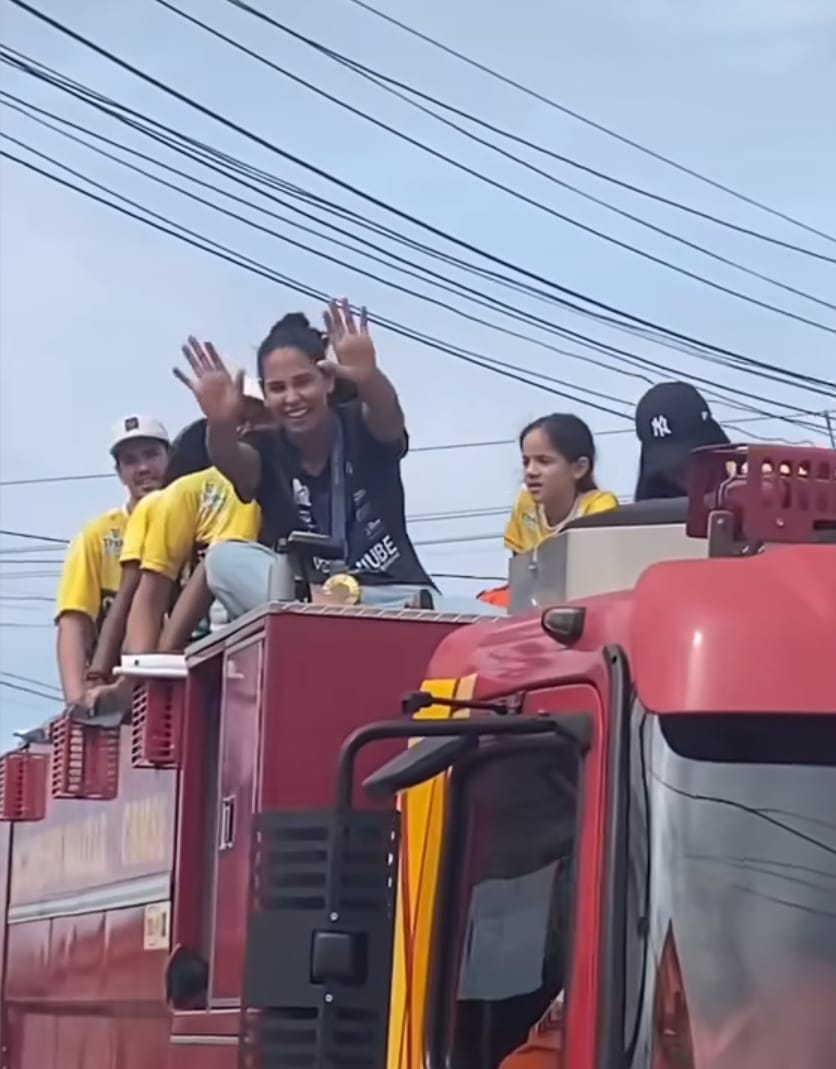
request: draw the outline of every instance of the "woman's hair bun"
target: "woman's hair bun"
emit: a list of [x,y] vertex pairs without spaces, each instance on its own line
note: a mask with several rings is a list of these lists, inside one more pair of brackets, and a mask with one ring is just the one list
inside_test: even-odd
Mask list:
[[305,314],[301,312],[286,313],[274,326],[257,350],[258,377],[263,378],[265,356],[274,349],[286,347],[300,349],[316,364],[325,358],[328,346],[328,338],[323,332],[313,327]]
[[273,331],[283,329],[294,328],[307,330],[312,329],[310,322],[305,314],[300,312],[286,313],[272,328]]

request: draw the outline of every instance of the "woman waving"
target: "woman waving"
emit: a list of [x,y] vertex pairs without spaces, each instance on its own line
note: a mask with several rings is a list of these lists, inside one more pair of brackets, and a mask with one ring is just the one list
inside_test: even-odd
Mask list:
[[[258,367],[266,404],[277,425],[241,442],[234,432],[240,418],[241,384],[232,379],[212,347],[191,339],[184,351],[194,378],[177,373],[195,395],[207,419],[209,452],[215,465],[231,480],[241,501],[258,501],[263,520],[261,546],[231,542],[210,549],[205,566],[210,587],[233,618],[267,601],[275,549],[292,531],[305,530],[325,535],[343,547],[339,571],[352,573],[362,585],[363,602],[409,605],[432,587],[407,534],[400,466],[409,444],[397,391],[378,366],[365,311],[356,318],[347,301],[332,302],[325,314],[326,335],[312,328],[303,314],[286,315],[273,327],[257,351]],[[313,559],[313,583],[325,585],[332,573],[327,562]],[[352,397],[341,404],[334,401],[340,388]],[[336,360],[325,359],[329,343]]]

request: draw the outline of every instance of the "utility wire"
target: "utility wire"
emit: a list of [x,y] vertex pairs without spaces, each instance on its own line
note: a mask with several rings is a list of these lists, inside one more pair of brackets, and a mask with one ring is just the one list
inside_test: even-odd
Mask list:
[[[234,170],[255,176],[262,182],[276,188],[280,188],[290,196],[300,196],[308,203],[365,227],[369,227],[378,233],[430,256],[518,290],[583,315],[632,333],[638,333],[657,344],[662,344],[661,336],[655,337],[641,328],[580,307],[528,284],[511,280],[497,273],[457,258],[405,237],[389,228],[305,191],[224,153],[154,120],[144,119],[136,120],[120,113],[124,111],[138,115],[126,106],[105,98],[97,93],[27,57],[9,59],[8,54],[18,57],[23,55],[11,49],[0,49],[2,59],[21,71],[39,79],[122,122],[146,136],[229,178],[227,172],[202,154],[207,153]],[[667,374],[667,367],[570,330],[549,323],[548,328],[566,338],[580,341],[599,352],[616,355],[621,359],[636,366],[652,367]],[[764,377],[775,377],[776,381],[786,382],[786,378],[778,378],[761,371],[755,372],[715,354],[711,355],[675,339],[665,338],[665,344],[714,363],[720,363]],[[30,109],[50,115],[101,140],[102,135],[45,111],[10,94],[2,95],[23,104]],[[294,211],[320,222],[317,218],[249,183],[238,177],[238,182]],[[711,383],[715,382],[691,374],[693,380]],[[157,130],[149,130],[146,123],[151,123]],[[390,250],[379,249],[390,256],[394,256]],[[622,369],[607,367],[625,375]],[[782,375],[794,376],[791,372],[782,371]],[[158,130],[166,130],[166,135],[161,135]],[[110,139],[102,139],[114,145]],[[429,270],[421,264],[421,270]],[[745,395],[745,391],[733,391]],[[188,143],[188,150],[182,143]]]
[[[286,27],[288,33],[299,38],[329,57],[391,92],[394,87],[482,128],[591,176],[632,193],[765,243],[827,263],[836,264],[836,258],[735,223],[711,213],[654,192],[602,171],[494,124],[398,79],[363,64]],[[475,137],[472,132],[448,123],[453,128],[489,147],[495,147],[491,143]],[[256,11],[239,0],[227,0],[244,11]],[[443,122],[440,116],[429,108],[419,108],[424,112]],[[399,98],[417,106],[415,101],[396,93]],[[578,192],[575,187],[559,183]],[[258,17],[264,17],[260,11]]]
[[[50,156],[45,157],[60,167],[80,177],[89,184],[104,190],[126,203],[147,213],[152,219],[148,219],[124,208],[13,155],[2,149],[0,155],[13,161],[117,211],[175,237],[265,277],[281,282],[309,296],[314,294],[321,300],[327,299],[325,295],[320,294],[295,280],[282,275],[213,241],[208,245],[193,240],[202,236],[124,196],[56,161]],[[544,374],[532,379],[528,368],[489,358],[470,350],[443,342],[438,339],[376,315],[373,321],[405,337],[416,340],[463,361],[564,398],[576,403],[626,419],[632,418],[626,413],[612,408],[587,397],[579,397],[563,389],[556,389],[546,385],[546,380],[562,384],[562,381]],[[449,305],[380,278],[384,282],[421,299],[430,301],[484,325],[492,326]],[[776,413],[765,413],[761,414],[793,424],[797,421]],[[586,388],[586,391],[620,403],[620,399]],[[153,219],[161,220],[169,226],[159,226]],[[35,150],[29,150],[40,156],[46,155]],[[177,226],[179,230],[170,230],[170,226]]]
[[832,243],[836,244],[835,237],[768,205],[738,191],[628,137],[607,126],[584,115],[505,75],[380,10],[366,0],[348,0],[350,2],[394,26],[491,77],[568,116],[646,155],[736,199]]
[[[578,335],[576,332],[566,331],[549,322],[538,317],[533,317],[528,313],[520,313],[520,310],[513,307],[502,302],[484,302],[478,297],[478,292],[469,287],[464,287],[463,284],[456,282],[457,289],[451,289],[449,286],[443,285],[440,286],[448,292],[454,292],[458,295],[463,295],[467,298],[481,305],[500,310],[503,314],[507,314],[526,322],[530,322],[544,329],[558,333],[562,336],[568,336],[573,340],[577,339],[582,341],[586,344],[596,344],[593,339],[589,339],[582,335]],[[594,364],[602,367],[609,371],[615,370],[623,374],[630,374],[634,377],[640,378],[649,383],[654,381],[646,375],[638,375],[634,372],[624,372],[621,368],[615,367],[610,363],[603,363],[583,354],[575,353],[549,345],[541,340],[515,331],[511,331],[497,324],[487,323],[483,320],[470,316],[459,309],[453,308],[447,304],[443,304],[443,307],[453,310],[456,314],[463,315],[479,323],[523,339],[529,342],[571,358]],[[83,127],[80,128],[93,136],[115,145],[123,150],[150,160],[157,166],[171,170],[181,175],[185,175],[189,180],[201,185],[208,185],[216,191],[235,200],[244,200],[245,203],[256,210],[264,211],[269,215],[276,215],[259,205],[254,205],[250,202],[231,194],[227,191],[203,182],[193,176],[187,175],[175,168],[171,169],[168,165],[147,155],[113,141]],[[14,102],[11,106],[16,110],[20,111],[34,121],[46,126],[62,135],[80,143],[87,148],[104,155],[108,158],[114,160],[124,166],[135,168],[126,161],[107,153],[95,146],[91,145],[82,139],[77,138],[66,131],[58,128],[34,115],[30,115],[26,109],[33,106],[29,105],[24,101],[24,108],[21,108],[19,103]],[[600,352],[611,352],[619,354],[624,353],[624,359],[630,359],[636,362],[640,366],[644,366],[654,369],[663,374],[667,374],[667,368],[663,365],[649,361],[645,358],[637,358],[628,353],[610,346],[600,345],[596,345]],[[725,389],[732,392],[738,393],[742,396],[758,399],[760,395],[751,393],[751,391],[739,390],[733,387],[729,386]],[[771,398],[759,398],[767,403],[775,404],[790,410],[790,406]],[[152,175],[140,168],[140,173],[156,181],[161,181],[168,186],[169,184],[160,179],[156,175]],[[714,379],[706,379],[696,375],[691,375],[690,377],[695,379],[704,383],[713,383]],[[411,290],[407,290],[411,295],[418,296],[423,300],[431,299],[422,294],[416,294]],[[3,98],[10,98],[15,101],[20,102],[20,98],[13,97],[11,94],[2,93]],[[724,401],[734,407],[735,403],[728,400],[720,395],[715,394],[719,399]],[[502,365],[516,370],[529,371],[525,368],[520,368],[515,365]],[[436,272],[431,272],[433,278],[440,278],[444,280],[445,276],[440,275]],[[750,406],[737,404],[737,407],[747,410],[752,410]],[[208,202],[211,207],[221,211],[226,210]],[[377,278],[385,284],[390,285],[389,280],[384,279],[382,280],[377,276],[372,276]],[[769,413],[770,417],[780,418],[787,419],[779,415]],[[52,114],[41,109],[33,109],[43,114]],[[818,427],[812,427],[808,424],[803,424],[813,430],[818,431]],[[788,422],[799,423],[800,426],[802,421],[794,420],[785,420]],[[362,250],[355,250],[364,255],[370,255]],[[431,284],[438,286],[441,284],[431,280]],[[78,124],[68,123],[75,128],[79,128]],[[181,192],[185,192],[179,187],[172,187]],[[766,414],[761,410],[753,409],[756,412],[760,411],[760,414]],[[551,380],[559,383],[561,381],[553,378]],[[341,265],[345,264],[345,260],[340,260]],[[244,220],[250,225],[254,225],[248,220]],[[319,235],[326,239],[329,235]],[[306,251],[311,251],[308,246],[305,246]],[[83,180],[88,181],[86,173]],[[59,117],[59,121],[68,122]],[[544,376],[548,379],[551,376]],[[239,219],[242,217],[234,216]],[[59,166],[65,166],[59,163]],[[193,196],[190,192],[188,195]]]
[[[31,695],[50,701],[61,701],[62,699],[60,695],[47,692],[0,678],[0,686],[19,692],[25,693]],[[44,627],[51,626],[46,624],[42,625],[29,623],[0,621],[0,626],[29,628]]]
[[[528,205],[586,233],[590,234],[628,252],[687,277],[694,281],[773,313],[826,332],[836,334],[836,328],[754,297],[699,274],[595,228],[530,196],[451,156],[383,121],[283,67],[200,19],[185,12],[167,0],[154,1],[250,58],[302,86],[331,103],[368,122],[431,156],[444,162],[483,183],[501,191]],[[254,9],[246,8],[275,27],[285,29],[281,24]],[[490,147],[516,162],[520,162],[510,153],[495,146]],[[745,271],[750,270],[732,261],[717,257],[728,264]],[[686,242],[701,252],[714,255],[702,247]],[[675,235],[659,230],[670,238]],[[631,215],[634,221],[645,222]],[[533,168],[547,177],[546,172]],[[827,307],[836,307],[823,302]],[[624,214],[620,209],[612,209]]]
[[54,691],[60,696],[62,692],[58,686],[34,678],[3,670],[0,675],[19,682],[31,684],[40,687],[45,690]]
[[[289,162],[405,221],[505,268],[510,269],[569,296],[611,313],[620,315],[642,325],[659,329],[659,324],[590,297],[482,249],[372,195],[329,172],[293,154],[161,81],[57,20],[36,9],[23,0],[10,0],[10,2],[30,15],[162,92],[241,135]],[[757,367],[774,371],[782,370],[774,365],[698,339],[670,328],[662,328],[672,335]],[[796,373],[800,381],[836,392],[836,384],[807,374]]]
[[[201,239],[201,235],[141,205],[137,205],[149,218],[109,201],[90,190],[84,189],[4,150],[0,150],[0,156],[122,214],[237,266],[242,267],[271,281],[283,283],[290,288],[323,302],[329,300],[327,295],[272,270],[209,239]],[[627,414],[563,390],[557,390],[541,381],[507,369],[512,366],[499,361],[485,358],[472,351],[443,342],[438,339],[379,316],[373,316],[372,321],[408,339],[421,342],[428,346],[465,362],[578,404],[626,419],[630,418]],[[127,203],[137,203],[114,191],[113,195]],[[87,179],[92,185],[100,185]],[[153,220],[162,220],[164,225]]]
[[[170,183],[147,171],[142,168],[137,167],[118,157],[84,141],[42,120],[34,116],[27,116],[47,127],[99,154],[150,179],[187,196],[216,210],[228,215],[251,226],[259,226],[251,221],[240,216],[234,213],[230,213],[224,208],[195,195],[172,183]],[[152,160],[156,165],[164,168],[182,176],[203,186],[207,186],[217,192],[229,197],[254,209],[261,211],[270,216],[286,222],[293,226],[299,227],[304,231],[311,233],[326,240],[330,240],[334,244],[351,249],[353,251],[360,252],[364,255],[369,256],[369,254],[337,239],[331,238],[328,235],[304,226],[293,221],[254,204],[250,201],[224,190],[217,186],[210,183],[206,183],[187,174],[176,168],[172,168],[168,165],[164,164],[157,160]],[[516,331],[511,331],[497,324],[489,323],[476,317],[469,316],[467,317],[483,326],[488,326],[495,329],[538,345],[564,356],[577,359],[587,359],[578,354],[574,353],[548,345],[539,340],[528,335],[522,334]],[[321,253],[317,250],[313,249],[306,245],[300,245],[281,235],[262,227],[258,227],[263,231],[281,240],[287,240],[294,244],[315,255],[323,256],[333,262],[334,258]],[[483,301],[476,296],[471,298],[484,307],[490,308],[494,310],[498,307],[502,310],[511,312],[515,314],[515,318],[520,318],[512,307],[502,303]],[[21,141],[15,138],[10,135],[6,135],[7,139],[31,151],[35,154],[54,162],[56,161]],[[342,266],[346,266],[355,270],[362,274],[368,274],[368,273],[343,259],[337,261]],[[618,399],[590,388],[589,392],[610,400],[617,401]],[[83,175],[78,172],[59,163],[58,165],[67,170],[78,177],[88,180],[86,175]],[[388,280],[372,275],[372,277],[386,285],[391,287],[393,283]],[[454,289],[448,286],[441,286],[444,290],[461,295],[460,289]],[[442,307],[444,307],[458,314],[467,315],[458,309],[446,304]],[[404,273],[424,280],[422,276],[412,271],[401,269]],[[126,151],[151,159],[144,154],[138,153],[126,146],[120,146]],[[510,365],[506,363],[501,366],[511,367],[516,370],[529,370],[515,365]],[[547,376],[541,376],[551,381],[560,382],[563,380],[554,379]],[[386,263],[378,257],[372,256],[371,258],[377,262]],[[467,293],[474,294],[477,292],[467,288]],[[642,376],[648,383],[652,382],[649,378]],[[406,290],[411,295],[415,295],[413,290]],[[548,326],[538,320],[538,325]],[[609,369],[608,365],[601,365]],[[21,110],[19,107],[15,110]],[[27,114],[24,110],[22,113]],[[386,264],[387,267],[392,265]],[[526,322],[530,320],[524,319]]]
[[[388,93],[480,145],[527,169],[548,181],[639,225],[746,274],[831,310],[836,310],[836,304],[769,276],[632,213],[569,182],[459,125],[420,103],[407,94],[412,94],[463,117],[515,142],[534,148],[562,162],[576,163],[566,157],[552,152],[447,104],[412,86],[395,79],[321,44],[241,0],[226,0],[233,6],[257,18],[346,68]],[[732,290],[674,264],[670,264],[639,249],[617,242],[621,246],[705,284],[750,301],[755,299]],[[227,37],[207,24],[184,12],[168,0],[155,0],[161,5],[227,41]],[[231,40],[232,46],[241,48],[256,59],[295,79],[294,75]],[[558,213],[559,217],[573,225],[589,230],[576,220]],[[757,301],[762,306],[787,315],[785,310]],[[318,93],[323,92],[315,85],[303,81],[305,86]],[[836,259],[818,254],[811,254],[835,264]],[[592,230],[598,236],[611,241],[611,236]],[[384,127],[397,136],[403,136],[400,130]],[[507,192],[520,197],[518,191],[501,186]],[[477,172],[476,177],[486,180],[483,174]],[[419,147],[426,150],[427,146],[419,142]],[[457,163],[444,156],[447,162]],[[610,177],[594,172],[600,177]]]
[[[339,266],[347,268],[384,285],[443,308],[476,323],[540,345],[545,345],[538,340],[481,319],[454,306],[423,294],[366,270],[341,257],[333,256],[266,227],[173,184],[110,154],[105,154],[112,160],[195,201],[268,235]],[[117,197],[135,208],[148,209],[49,155],[8,134],[0,136],[98,189]],[[484,361],[497,367],[527,373],[530,369],[485,356]],[[585,386],[585,392],[616,404],[624,403],[620,398]],[[538,378],[564,385],[563,380],[538,372]],[[610,409],[603,410],[628,418],[627,413],[620,413]],[[477,301],[486,307],[493,307],[489,302]],[[562,355],[568,355],[565,350],[555,349]],[[98,152],[103,151],[87,146]]]
[[23,532],[15,530],[0,529],[0,535],[26,540],[33,539],[44,542],[56,543],[62,545],[68,544],[68,539],[58,538],[52,536],[44,536],[34,535],[28,532]]
[[[70,482],[100,480],[117,478],[114,471],[98,473],[46,476],[0,480],[0,487],[41,485]],[[414,454],[516,445],[518,440],[514,437],[509,438],[442,443],[422,446],[411,446],[409,452],[410,457]],[[737,428],[746,425],[745,434],[763,441],[769,442],[782,441],[771,436],[754,435],[749,425],[776,418],[773,416],[753,416],[736,419],[733,423],[720,417],[717,419],[723,426]],[[598,429],[594,433],[595,439],[610,436],[631,435],[635,433],[632,427]],[[781,444],[796,445],[803,445],[808,443],[783,441]],[[7,552],[25,552],[21,549]]]

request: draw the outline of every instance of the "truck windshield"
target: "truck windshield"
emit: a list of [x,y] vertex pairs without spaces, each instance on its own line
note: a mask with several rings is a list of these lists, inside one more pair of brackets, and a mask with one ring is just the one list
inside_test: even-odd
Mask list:
[[[555,1023],[554,1007],[561,1010],[571,911],[573,860],[576,832],[579,767],[579,753],[563,741],[497,745],[452,775],[447,878],[450,908],[436,942],[437,997],[441,1006],[436,1063],[459,1069],[496,1069],[510,1053],[523,1046],[541,1021],[544,1027]],[[560,1014],[547,1043],[560,1044]]]
[[[633,1024],[633,1067],[675,1069],[830,1069],[836,1066],[836,717],[798,716],[645,717],[640,730],[643,760],[644,842],[651,863],[643,865],[643,912],[649,919],[643,986]],[[631,837],[635,863],[638,838],[634,825]]]

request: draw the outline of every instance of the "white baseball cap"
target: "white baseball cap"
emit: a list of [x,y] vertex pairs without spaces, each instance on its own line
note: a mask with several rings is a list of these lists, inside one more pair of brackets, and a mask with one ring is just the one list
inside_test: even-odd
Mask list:
[[158,420],[142,415],[130,415],[121,419],[112,426],[110,451],[113,456],[119,446],[131,440],[138,439],[152,439],[170,446],[170,437],[164,425]]
[[[257,379],[249,373],[243,372],[243,397],[264,402],[264,396],[263,391]],[[241,369],[236,365],[229,361],[224,361],[229,374],[235,380]]]
[[257,379],[251,375],[245,372],[243,380],[243,393],[244,397],[253,399],[264,402],[264,396],[263,391]]

